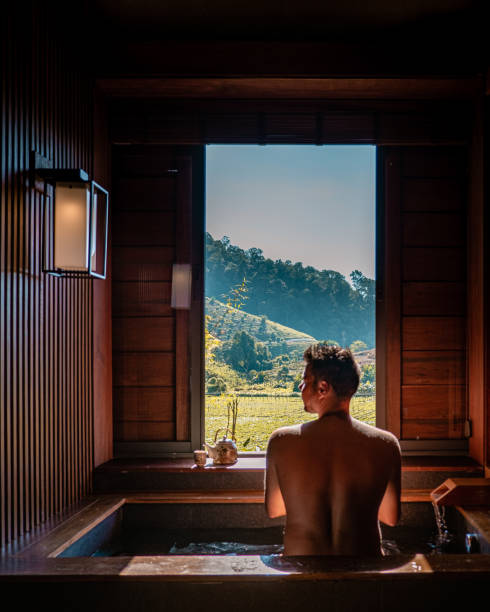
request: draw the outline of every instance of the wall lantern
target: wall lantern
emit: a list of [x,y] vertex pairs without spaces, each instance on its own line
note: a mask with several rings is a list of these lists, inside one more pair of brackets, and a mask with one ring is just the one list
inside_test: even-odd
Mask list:
[[36,170],[37,175],[44,181],[45,208],[44,212],[43,245],[43,271],[49,274],[66,277],[89,278],[93,277],[105,279],[106,274],[107,235],[108,227],[108,192],[94,181],[89,180],[88,174],[82,169],[45,169]]
[[191,286],[192,272],[190,264],[180,263],[174,263],[172,270],[172,283],[171,306],[176,309],[189,309],[191,305]]

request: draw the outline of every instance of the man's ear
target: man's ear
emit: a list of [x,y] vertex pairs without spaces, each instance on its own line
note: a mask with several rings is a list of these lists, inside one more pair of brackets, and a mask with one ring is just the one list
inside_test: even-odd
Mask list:
[[318,383],[317,387],[317,391],[323,395],[329,394],[328,393],[330,389],[330,386],[328,382],[324,380],[320,380]]

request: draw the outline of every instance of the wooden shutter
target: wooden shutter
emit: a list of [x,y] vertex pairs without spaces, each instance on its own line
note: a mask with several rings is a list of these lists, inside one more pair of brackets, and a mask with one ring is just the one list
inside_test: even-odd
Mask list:
[[380,157],[383,165],[385,222],[384,227],[385,254],[384,258],[383,323],[385,330],[385,393],[388,428],[404,440],[463,439],[466,414],[466,162],[464,147],[398,147],[384,149]]
[[172,309],[170,305],[172,262],[191,262],[192,236],[192,156],[180,147],[114,147],[113,244],[112,254],[113,304],[114,427],[116,445],[122,443],[190,441],[189,340],[189,311]]

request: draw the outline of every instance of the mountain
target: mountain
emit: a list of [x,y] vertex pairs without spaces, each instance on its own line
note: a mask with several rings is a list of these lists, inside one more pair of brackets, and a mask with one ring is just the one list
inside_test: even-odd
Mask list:
[[317,340],[310,335],[270,320],[263,316],[254,315],[245,311],[223,303],[213,298],[205,298],[205,313],[209,316],[207,325],[210,333],[216,338],[222,341],[231,340],[236,332],[245,331],[259,341],[265,344],[273,354],[286,353],[301,351],[301,353],[311,344]]
[[226,236],[217,241],[207,232],[205,265],[206,273],[206,297],[245,310],[251,315],[262,316],[281,325],[320,340],[333,340],[344,346],[349,345],[356,340],[362,340],[369,348],[375,345],[375,281],[366,277],[359,271],[351,272],[351,284],[341,273],[331,270],[318,270],[310,266],[305,267],[302,263],[264,258],[261,248],[244,250],[232,244]]

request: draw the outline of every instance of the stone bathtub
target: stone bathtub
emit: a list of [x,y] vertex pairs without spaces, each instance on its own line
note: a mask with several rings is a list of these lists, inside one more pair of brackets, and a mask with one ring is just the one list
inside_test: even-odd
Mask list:
[[[312,610],[386,610],[393,606],[398,610],[446,610],[465,605],[479,595],[487,595],[490,576],[490,555],[484,554],[490,517],[488,508],[454,510],[448,514],[450,529],[459,528],[454,554],[431,554],[430,550],[418,551],[419,543],[434,532],[435,525],[431,503],[404,503],[400,528],[383,529],[383,538],[397,544],[392,553],[377,560],[340,557],[282,557],[276,549],[236,552],[229,554],[179,554],[179,542],[193,540],[197,530],[212,542],[217,534],[226,541],[234,533],[253,546],[280,546],[281,524],[266,517],[259,492],[224,492],[211,492],[191,493],[141,493],[130,495],[104,495],[88,499],[51,530],[4,556],[0,565],[0,583],[5,594],[14,597],[17,609],[31,609],[32,596],[36,598],[35,609],[90,610],[189,610],[196,607],[229,607],[233,610],[295,610],[306,605]],[[469,531],[480,538],[480,554],[462,554]],[[269,542],[260,542],[263,535]]]
[[[36,545],[26,550],[24,554],[61,558],[126,556],[243,555],[277,556],[282,555],[283,519],[269,519],[264,512],[260,494],[249,492],[249,502],[245,492],[186,494],[142,494],[122,497],[114,496],[102,497],[67,521]],[[425,554],[432,555],[435,551],[437,530],[431,503],[403,503],[401,523],[395,527],[381,525],[384,556]],[[487,544],[485,538],[464,521],[462,514],[453,508],[448,508],[446,515],[449,530],[453,535],[452,541],[444,546],[443,553],[480,553],[486,551]]]

